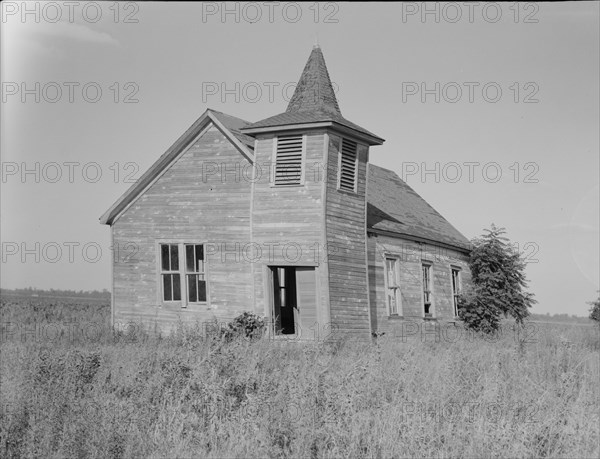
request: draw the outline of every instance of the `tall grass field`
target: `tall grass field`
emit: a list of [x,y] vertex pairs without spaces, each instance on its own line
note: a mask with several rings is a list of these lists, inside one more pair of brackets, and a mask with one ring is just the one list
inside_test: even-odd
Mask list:
[[600,360],[599,329],[595,326],[534,324],[517,331],[507,324],[500,336],[488,338],[465,333],[441,334],[421,332],[385,335],[372,342],[344,340],[311,343],[276,339],[221,339],[205,336],[201,326],[182,328],[168,336],[147,335],[131,325],[115,331],[109,325],[110,309],[108,304],[42,298],[26,299],[4,297],[1,302],[0,387],[0,458],[40,457],[169,458],[205,457],[276,458],[446,458],[539,457],[594,458],[600,457]]

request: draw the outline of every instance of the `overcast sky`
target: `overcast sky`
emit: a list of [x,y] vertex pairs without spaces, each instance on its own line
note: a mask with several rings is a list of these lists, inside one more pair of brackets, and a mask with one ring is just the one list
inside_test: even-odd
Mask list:
[[86,290],[110,288],[110,232],[97,219],[208,107],[254,122],[284,111],[317,36],[344,116],[387,140],[383,146],[371,148],[371,162],[396,172],[469,239],[479,235],[492,223],[507,228],[509,238],[527,255],[530,289],[539,301],[532,312],[586,315],[599,287],[599,3],[585,2],[491,5],[445,4],[253,3],[140,3],[30,2],[24,15],[22,2],[3,2],[1,27],[2,133],[2,252],[1,283],[3,288],[32,287]]

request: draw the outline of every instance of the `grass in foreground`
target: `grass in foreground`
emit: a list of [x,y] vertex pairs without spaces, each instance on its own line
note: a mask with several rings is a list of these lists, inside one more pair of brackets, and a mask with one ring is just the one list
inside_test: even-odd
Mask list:
[[3,330],[0,367],[1,381],[0,457],[327,457],[599,457],[599,359],[598,328],[583,327],[540,327],[527,343],[508,333],[496,342],[479,338],[435,343],[430,335],[425,341],[418,336],[405,342],[385,337],[374,344],[346,342],[313,344],[264,340],[252,343],[242,339],[230,343],[203,339],[199,333],[184,330],[168,338],[113,336],[104,325],[87,334],[65,333],[91,321],[108,325],[108,309],[76,304],[35,305],[2,303],[2,323],[48,325],[37,334],[21,334],[22,329]]

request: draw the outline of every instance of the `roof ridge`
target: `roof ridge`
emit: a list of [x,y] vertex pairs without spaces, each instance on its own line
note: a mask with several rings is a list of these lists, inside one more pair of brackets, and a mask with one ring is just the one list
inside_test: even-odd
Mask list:
[[253,122],[249,121],[246,120],[236,116],[223,112],[209,108],[208,108],[205,110],[214,114],[223,115],[230,118],[234,118],[235,119],[243,122],[247,124],[253,124]]

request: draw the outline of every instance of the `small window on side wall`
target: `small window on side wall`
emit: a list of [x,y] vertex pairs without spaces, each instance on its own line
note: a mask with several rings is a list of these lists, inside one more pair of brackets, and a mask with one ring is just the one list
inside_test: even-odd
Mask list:
[[422,263],[422,274],[423,296],[423,310],[425,318],[433,318],[432,295],[432,278],[431,274],[432,270],[431,264],[427,263]]
[[460,273],[460,269],[452,267],[451,272],[452,280],[451,278],[452,288],[454,316],[459,318],[459,312],[458,299],[460,294],[461,284]]
[[401,306],[401,300],[399,280],[399,259],[392,257],[386,257],[385,262],[387,299],[388,315],[393,316],[402,315]]

